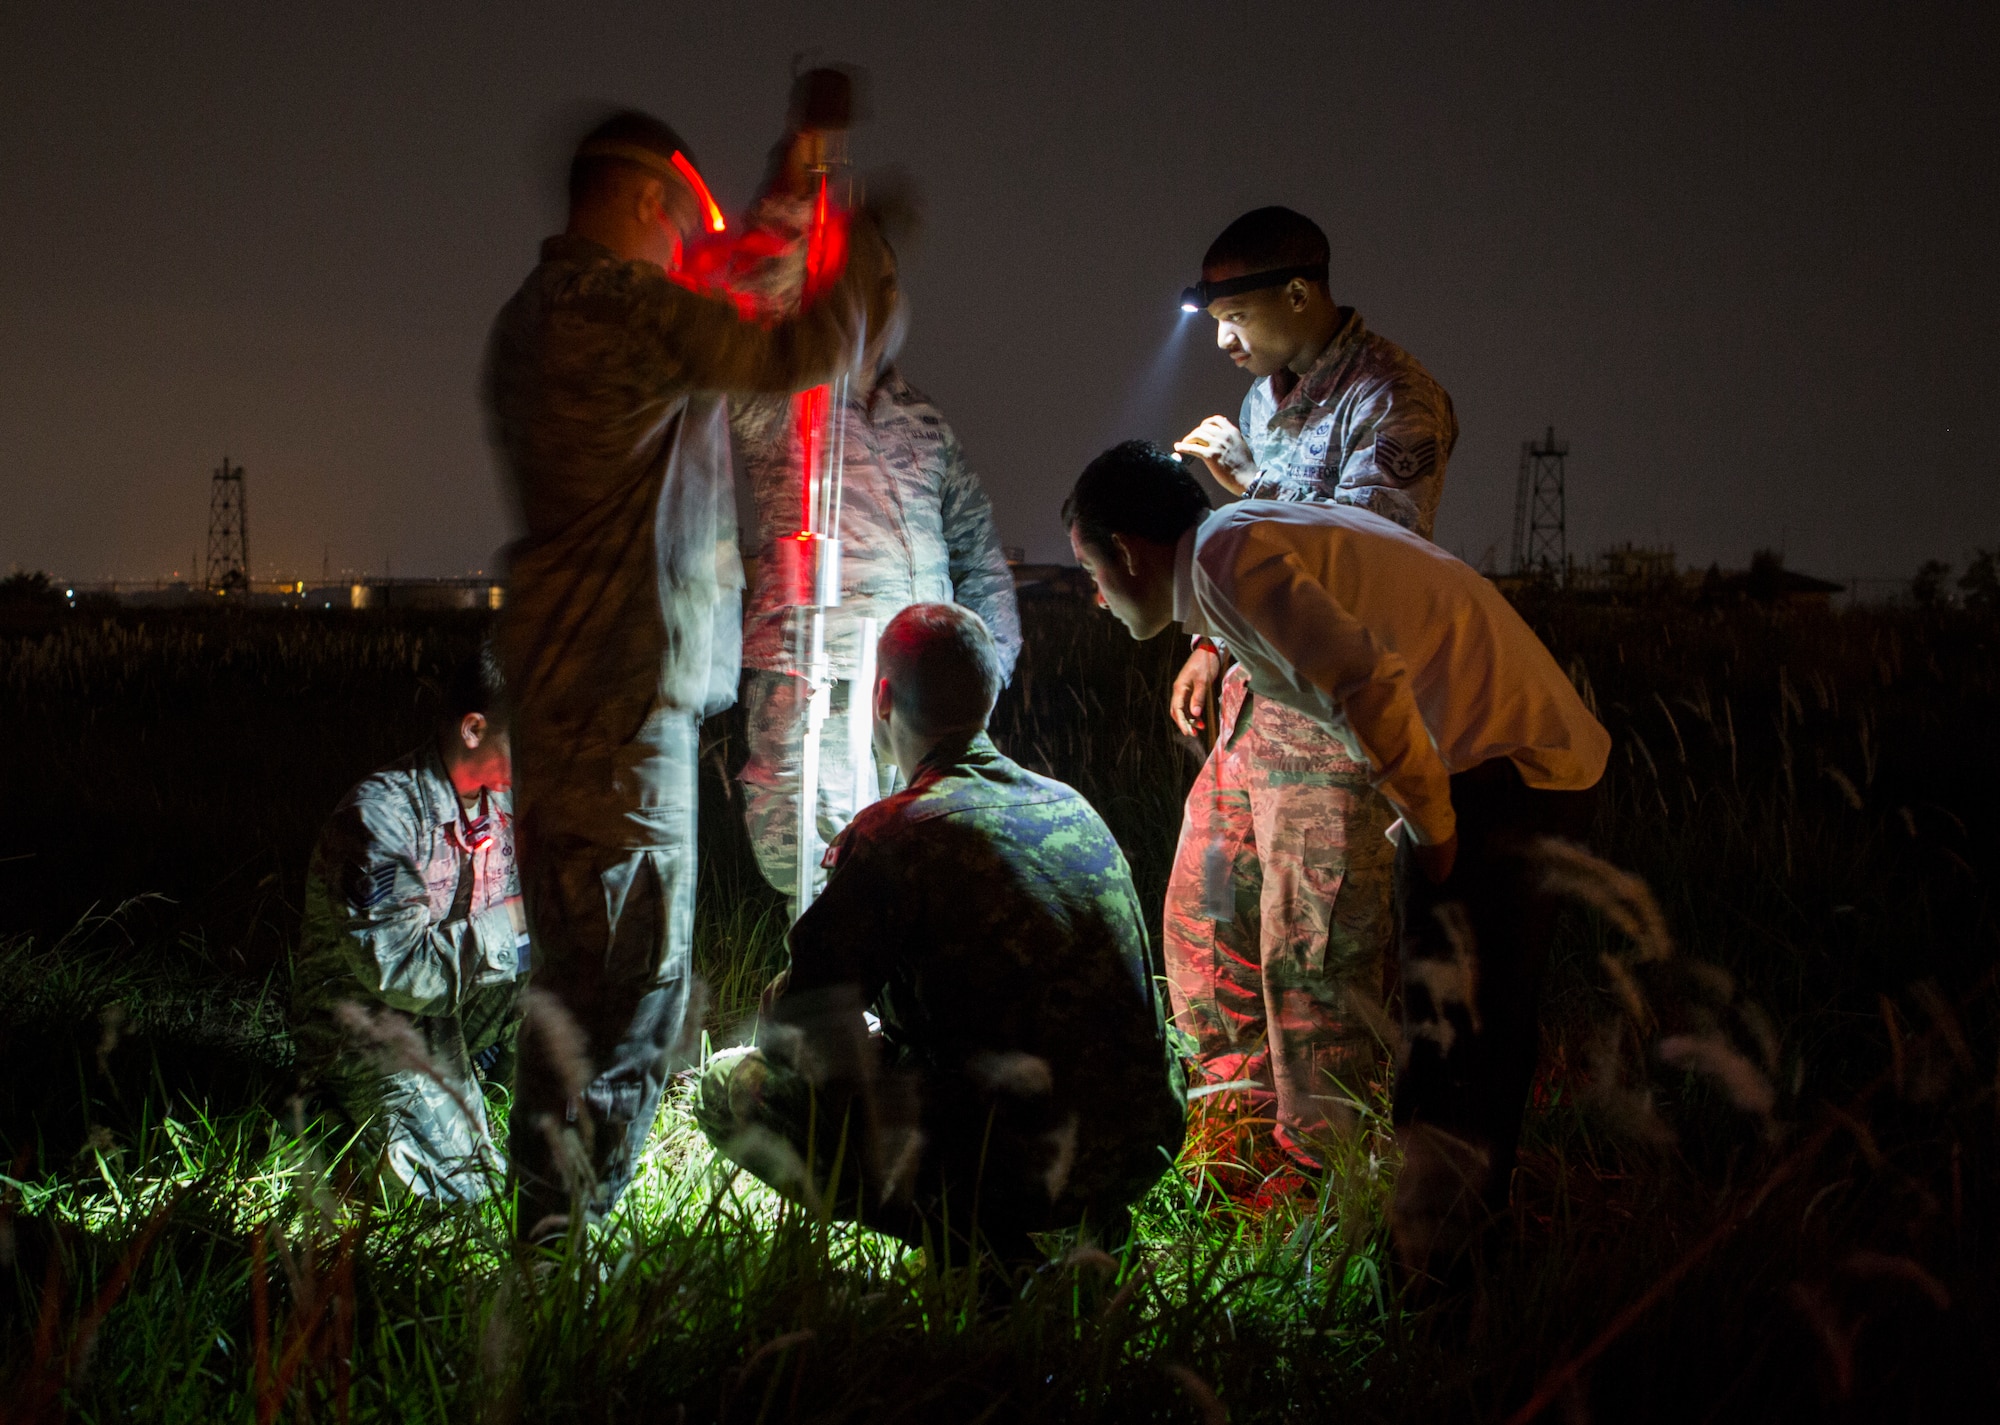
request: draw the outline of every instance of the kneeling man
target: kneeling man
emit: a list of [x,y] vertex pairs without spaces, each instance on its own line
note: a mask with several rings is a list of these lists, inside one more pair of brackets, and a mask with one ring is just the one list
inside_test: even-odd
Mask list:
[[305,1078],[362,1130],[362,1141],[387,1185],[427,1197],[468,1200],[484,1197],[501,1164],[489,1127],[479,1080],[510,1081],[526,933],[514,856],[510,747],[498,662],[488,650],[467,661],[447,687],[444,716],[434,741],[364,779],[346,795],[320,837],[309,869],[291,1018]]
[[1535,1009],[1554,907],[1542,890],[1534,843],[1543,835],[1582,839],[1611,742],[1552,656],[1491,583],[1445,551],[1379,515],[1349,505],[1247,500],[1215,513],[1189,470],[1156,446],[1132,440],[1103,454],[1082,473],[1063,510],[1074,553],[1096,582],[1100,601],[1140,640],[1176,623],[1227,648],[1247,672],[1253,693],[1309,714],[1343,740],[1399,814],[1396,877],[1404,1028],[1392,1111],[1404,1157],[1393,1216],[1404,1259],[1421,1263],[1474,1222],[1478,1205],[1504,1205],[1538,1045]]
[[[862,812],[829,847],[827,888],[790,932],[790,969],[771,987],[756,1046],[712,1059],[698,1090],[697,1117],[719,1149],[781,1191],[955,1260],[980,1247],[1010,1266],[1035,1260],[1028,1233],[1084,1224],[1118,1235],[1129,1207],[1169,1166],[1185,1130],[1185,1081],[1168,1046],[1141,911],[1124,856],[1095,810],[1071,787],[1025,770],[998,752],[984,730],[1002,680],[1001,660],[984,622],[963,606],[916,604],[896,615],[881,638],[874,712],[877,748],[899,766],[908,788]],[[880,1016],[880,1035],[869,1034],[863,1010]]]

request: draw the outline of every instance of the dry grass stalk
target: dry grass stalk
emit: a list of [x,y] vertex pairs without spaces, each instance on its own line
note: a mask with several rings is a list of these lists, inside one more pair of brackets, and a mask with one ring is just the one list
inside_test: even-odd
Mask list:
[[1176,1363],[1165,1363],[1160,1369],[1186,1392],[1200,1412],[1205,1425],[1227,1425],[1228,1412],[1208,1384],[1190,1368]]
[[1841,1271],[1865,1280],[1894,1280],[1912,1285],[1925,1295],[1939,1311],[1950,1310],[1952,1300],[1950,1292],[1940,1280],[1909,1256],[1860,1249],[1850,1255],[1842,1262]]
[[1766,1077],[1754,1064],[1717,1034],[1684,1034],[1664,1037],[1655,1049],[1662,1062],[1672,1067],[1711,1078],[1719,1085],[1736,1108],[1768,1122],[1776,1106],[1776,1092]]
[[1543,869],[1543,889],[1579,902],[1599,911],[1633,943],[1636,958],[1643,962],[1669,959],[1674,947],[1663,914],[1644,880],[1615,866],[1566,841],[1550,837],[1537,839],[1532,853]]
[[483,1125],[483,1118],[437,1066],[423,1040],[408,1017],[386,1007],[373,1014],[357,1001],[343,1000],[333,1007],[333,1018],[344,1031],[368,1049],[383,1073],[413,1072],[421,1076],[442,1090],[472,1125]]

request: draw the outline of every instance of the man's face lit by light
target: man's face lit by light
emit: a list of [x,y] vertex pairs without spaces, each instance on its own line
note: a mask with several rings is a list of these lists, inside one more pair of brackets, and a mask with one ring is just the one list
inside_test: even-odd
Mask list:
[[1207,312],[1217,323],[1217,346],[1236,364],[1254,377],[1266,377],[1286,367],[1299,344],[1295,328],[1298,312],[1291,288],[1304,284],[1294,283],[1281,287],[1261,289],[1216,299],[1208,305]]
[[1096,585],[1096,604],[1112,613],[1136,640],[1144,641],[1158,635],[1172,620],[1172,588],[1170,580],[1163,588],[1143,558],[1138,557],[1123,536],[1113,536],[1113,547],[1103,550],[1082,540],[1075,525],[1069,531],[1072,554]]

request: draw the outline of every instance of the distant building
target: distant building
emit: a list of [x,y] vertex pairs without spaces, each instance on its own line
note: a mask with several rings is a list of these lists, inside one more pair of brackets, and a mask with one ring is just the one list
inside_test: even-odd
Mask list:
[[1723,571],[1714,565],[1705,573],[1688,578],[1693,590],[1704,602],[1731,602],[1746,601],[1797,608],[1828,608],[1834,595],[1849,592],[1846,585],[1786,569],[1782,553],[1764,549],[1754,554],[1748,571]]
[[344,586],[348,607],[353,609],[474,610],[497,610],[505,606],[505,584],[485,577],[462,578],[415,578],[358,580]]
[[1643,602],[1665,600],[1691,600],[1707,603],[1750,602],[1796,608],[1830,606],[1833,595],[1849,593],[1849,586],[1784,568],[1783,555],[1769,549],[1755,553],[1747,570],[1725,571],[1715,564],[1706,570],[1679,570],[1672,546],[1640,546],[1628,542],[1602,552],[1587,566],[1572,565],[1557,576],[1541,571],[1493,576],[1495,584],[1511,598],[1538,588],[1591,602]]
[[109,604],[143,608],[233,607],[362,610],[498,610],[505,605],[506,585],[486,575],[439,578],[380,578],[369,576],[333,584],[310,585],[305,581],[276,582],[256,581],[246,590],[238,586],[216,591],[182,580],[113,580],[82,582],[63,586],[71,608],[83,597]]

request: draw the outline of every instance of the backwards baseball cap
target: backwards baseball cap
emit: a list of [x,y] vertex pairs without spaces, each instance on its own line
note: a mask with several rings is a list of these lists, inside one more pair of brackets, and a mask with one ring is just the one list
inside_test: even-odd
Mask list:
[[1183,290],[1180,300],[1181,310],[1188,312],[1202,311],[1215,300],[1251,291],[1282,286],[1297,278],[1327,284],[1329,277],[1329,263],[1321,262],[1316,264],[1281,267],[1216,281],[1199,281]]

